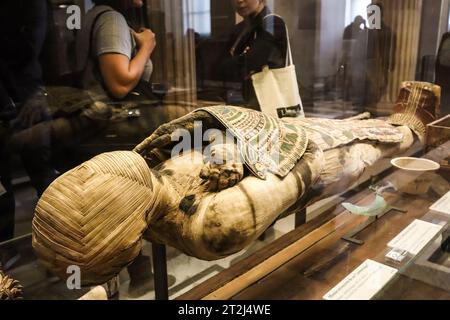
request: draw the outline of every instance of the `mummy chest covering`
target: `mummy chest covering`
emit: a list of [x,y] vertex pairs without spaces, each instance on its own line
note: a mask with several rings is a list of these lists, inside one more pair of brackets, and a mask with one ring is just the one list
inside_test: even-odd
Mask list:
[[205,111],[213,116],[238,140],[239,148],[243,161],[252,173],[259,178],[265,179],[268,171],[283,178],[291,171],[304,154],[307,148],[308,142],[308,137],[306,131],[300,126],[293,125],[256,111],[232,106],[216,106],[199,109],[197,111]]
[[238,139],[243,160],[253,174],[264,179],[265,174],[260,174],[268,171],[281,177],[285,177],[304,154],[309,141],[313,142],[324,151],[347,145],[354,142],[371,141],[369,142],[391,144],[400,143],[404,138],[403,133],[397,128],[381,120],[375,119],[355,120],[351,119],[343,120],[316,118],[284,118],[280,120],[255,111],[231,106],[216,106],[207,108],[202,108],[196,111],[205,111],[213,116]]
[[[357,146],[349,149],[349,157],[361,147],[369,146],[375,160],[387,155],[382,145],[392,145],[391,151],[396,151],[396,141],[402,140],[402,133],[383,122],[360,121],[278,120],[253,111],[229,106],[220,106],[202,109],[214,117],[237,138],[244,161],[251,173],[236,185],[219,192],[208,192],[199,176],[204,163],[194,160],[203,157],[197,150],[191,150],[165,161],[155,168],[150,168],[139,154],[132,152],[116,152],[100,155],[63,175],[55,181],[43,195],[38,204],[33,222],[33,245],[36,253],[46,267],[64,278],[68,266],[76,265],[81,268],[83,284],[101,284],[118,274],[122,268],[131,263],[140,251],[142,238],[146,235],[151,241],[172,246],[189,255],[205,260],[216,260],[238,252],[257,239],[276,219],[305,197],[308,191],[321,177],[324,171],[327,150],[340,149],[344,146]],[[372,142],[382,142],[381,147]]]

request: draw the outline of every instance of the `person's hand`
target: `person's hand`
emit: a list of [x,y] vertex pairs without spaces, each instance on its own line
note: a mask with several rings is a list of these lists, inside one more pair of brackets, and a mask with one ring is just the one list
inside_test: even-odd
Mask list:
[[205,163],[200,173],[200,178],[209,182],[208,187],[208,191],[213,192],[217,192],[234,186],[242,180],[244,175],[244,167],[240,159],[238,148],[234,141],[227,141],[223,143],[216,144],[213,142],[209,150],[209,155],[204,159]]
[[144,47],[147,46],[152,50],[156,47],[156,37],[154,33],[149,29],[144,29],[144,28],[137,32],[133,31],[133,35],[135,39],[136,43],[136,44],[139,49]]

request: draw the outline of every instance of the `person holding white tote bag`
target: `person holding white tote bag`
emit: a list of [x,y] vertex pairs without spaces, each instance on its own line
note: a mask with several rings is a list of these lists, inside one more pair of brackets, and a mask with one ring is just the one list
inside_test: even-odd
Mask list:
[[[253,86],[262,112],[272,116],[281,118],[286,117],[304,117],[303,105],[301,99],[299,91],[295,66],[293,63],[292,53],[289,38],[289,34],[287,26],[285,25],[286,29],[287,49],[285,68],[277,68],[271,69],[268,65],[264,66],[263,70],[252,75]],[[263,18],[266,19],[272,16],[280,17],[272,14]]]
[[[242,106],[261,111],[273,115],[282,117],[303,114],[296,79],[295,68],[292,64],[288,34],[286,24],[280,16],[271,13],[264,0],[233,0],[236,12],[244,19],[233,28],[226,50],[218,66],[224,82],[242,83]],[[231,100],[227,103],[236,104],[236,99]]]

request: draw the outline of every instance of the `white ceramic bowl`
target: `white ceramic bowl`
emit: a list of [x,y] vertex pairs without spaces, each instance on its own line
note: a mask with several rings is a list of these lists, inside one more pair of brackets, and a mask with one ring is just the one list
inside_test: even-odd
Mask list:
[[419,158],[405,157],[399,157],[401,158],[396,158],[391,161],[391,163],[393,166],[403,170],[414,171],[424,172],[429,171],[436,171],[440,169],[440,165],[437,163],[431,160]]
[[414,195],[425,194],[429,191],[433,178],[433,173],[440,169],[440,165],[433,161],[427,159],[406,157],[392,159],[391,164],[402,171],[396,185],[401,192]]

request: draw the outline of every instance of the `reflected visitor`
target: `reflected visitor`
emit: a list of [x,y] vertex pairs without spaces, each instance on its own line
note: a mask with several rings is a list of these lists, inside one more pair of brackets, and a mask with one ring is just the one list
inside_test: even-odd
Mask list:
[[345,28],[343,36],[343,56],[341,65],[344,68],[343,87],[344,100],[353,102],[353,104],[360,107],[364,105],[364,99],[366,86],[365,71],[367,67],[367,42],[368,30],[366,26],[366,22],[362,16],[357,16],[352,23]]
[[383,7],[380,3],[374,3],[381,8],[381,28],[377,29],[373,28],[368,30],[367,60],[366,77],[367,84],[366,107],[374,108],[385,94],[387,89],[389,77],[390,73],[394,71],[396,63],[396,46],[397,38],[395,34],[385,22]]
[[[123,100],[134,90],[142,90],[146,93],[151,92],[150,80],[153,70],[153,65],[150,59],[152,53],[156,46],[155,34],[150,29],[142,28],[137,31],[133,30],[126,18],[127,12],[133,8],[142,8],[143,0],[93,0],[96,6],[87,13],[86,20],[92,24],[92,39],[88,39],[91,34],[87,33],[77,39],[78,63],[82,76],[80,85],[85,89],[93,90],[96,88],[105,91],[109,98],[116,100]],[[87,65],[83,54],[93,53],[87,57]],[[92,49],[88,49],[92,43]]]
[[267,65],[271,68],[282,68],[286,66],[287,42],[286,26],[282,18],[272,14],[266,4],[266,0],[233,0],[237,14],[243,18],[243,21],[236,25],[231,33],[227,47],[227,52],[225,52],[219,63],[219,71],[223,81],[238,83],[242,85],[242,89],[239,93],[243,97],[237,98],[232,96],[233,92],[229,92],[225,101],[235,103],[240,102],[239,105],[243,105],[259,111],[259,104],[252,84],[251,75],[262,71],[263,67]]
[[[19,154],[33,186],[39,196],[57,176],[56,167],[60,173],[77,164],[76,156],[68,150],[98,133],[111,119],[111,108],[104,103],[120,101],[138,88],[139,93],[151,94],[149,83],[153,68],[150,57],[155,45],[154,35],[149,29],[143,29],[138,32],[133,31],[128,25],[124,14],[133,8],[141,8],[144,2],[135,0],[113,1],[96,1],[104,6],[103,14],[91,20],[93,32],[78,33],[88,35],[88,45],[80,48],[85,52],[91,52],[90,43],[94,45],[94,56],[86,56],[87,62],[78,73],[78,77],[72,87],[57,86],[44,88],[38,59],[45,36],[45,27],[43,32],[40,27],[47,25],[47,19],[38,4],[46,4],[45,0],[35,2],[31,5],[15,6],[12,12],[10,7],[1,12],[11,16],[24,15],[25,10],[32,10],[38,17],[30,20],[30,14],[25,14],[27,21],[17,20],[17,24],[9,24],[7,29],[2,31],[2,38],[11,41],[11,47],[16,46],[15,52],[26,52],[25,56],[11,54],[7,49],[1,55],[1,100],[6,102],[2,110],[2,115],[9,114],[3,110],[11,111],[11,105],[18,105],[18,116],[3,121],[0,130],[1,151],[2,155],[1,178],[2,185],[8,192],[0,194],[0,204],[3,208],[0,223],[0,242],[14,238],[14,199],[11,182],[11,157],[15,154]],[[2,264],[5,271],[17,260],[17,253],[10,250],[2,250]],[[60,155],[67,152],[71,154],[70,164],[55,159],[55,155]],[[20,23],[34,23],[39,25],[23,27]],[[20,90],[8,90],[16,84]],[[21,40],[13,37],[17,33],[22,36]],[[22,75],[20,67],[28,68]],[[30,45],[33,50],[20,47]],[[90,13],[83,21],[89,22]],[[147,262],[147,272],[152,272]],[[16,99],[17,92],[22,94]],[[39,31],[40,37],[34,36]],[[78,50],[77,58],[81,55]],[[92,43],[90,37],[93,33]]]
[[[43,91],[42,72],[39,58],[45,38],[47,23],[47,0],[30,1],[20,0],[7,0],[0,3],[0,39],[2,46],[0,53],[0,186],[0,243],[14,238],[15,218],[15,201],[12,182],[12,172],[14,168],[9,150],[7,146],[15,134],[49,118],[48,114],[39,101],[44,95]],[[16,251],[4,246],[0,253],[0,262],[4,269],[8,269],[17,262],[20,257]],[[32,158],[25,159],[24,165],[31,164],[47,158],[47,153],[43,150],[36,150]],[[31,166],[25,169],[37,174]],[[32,179],[32,183],[41,184],[38,180]]]

